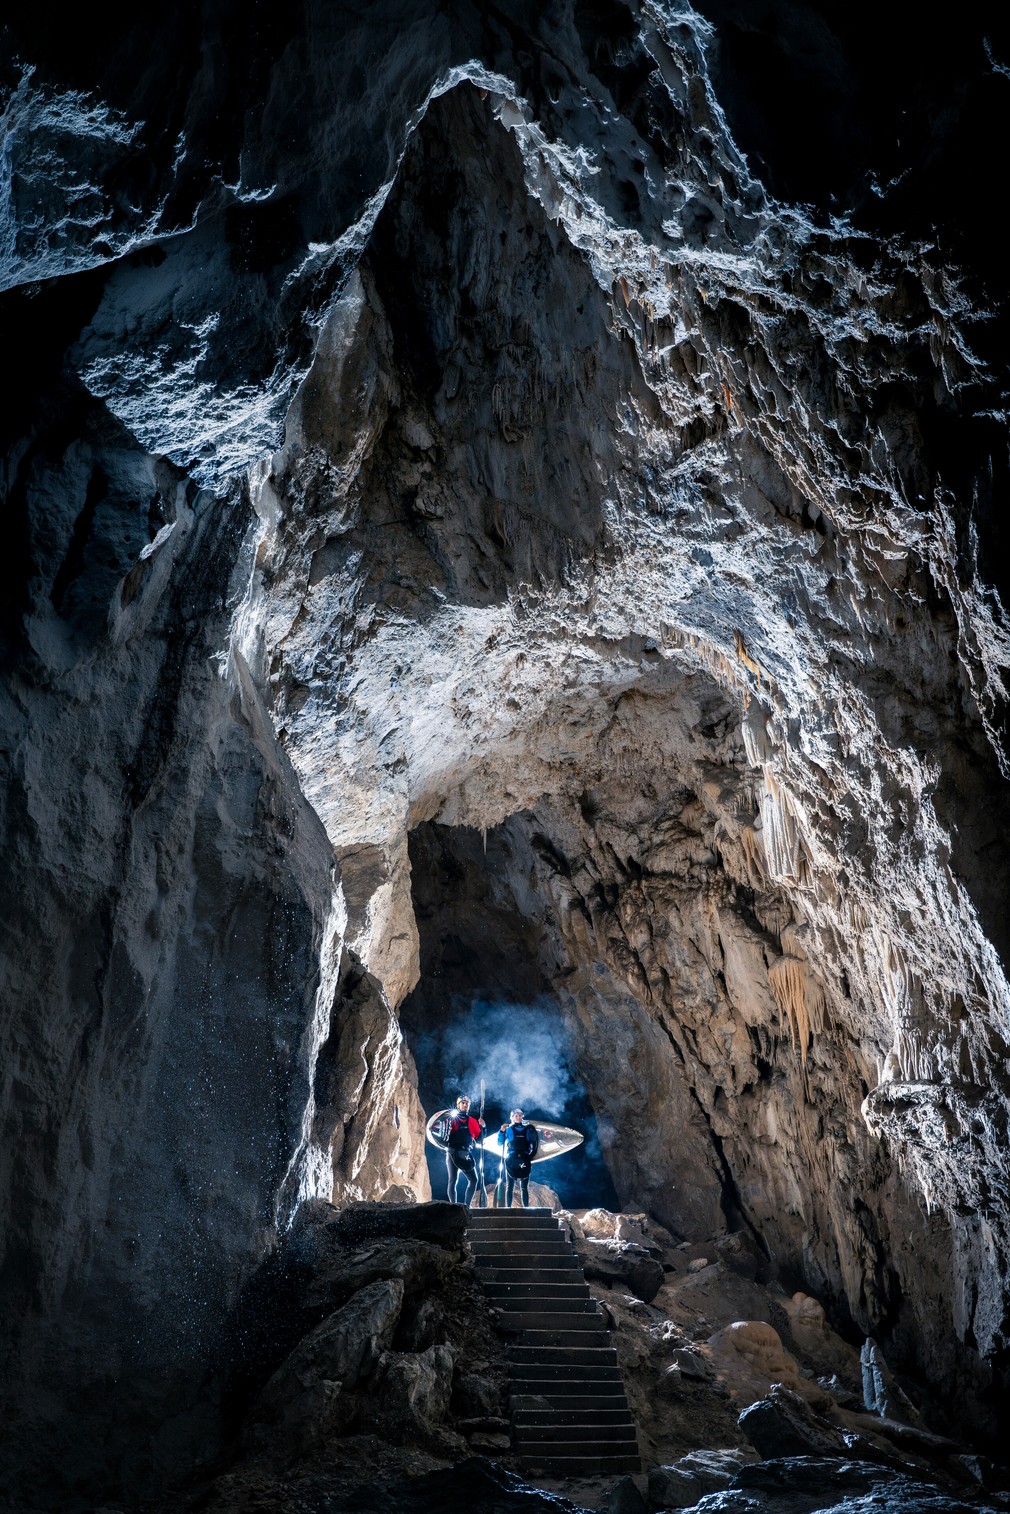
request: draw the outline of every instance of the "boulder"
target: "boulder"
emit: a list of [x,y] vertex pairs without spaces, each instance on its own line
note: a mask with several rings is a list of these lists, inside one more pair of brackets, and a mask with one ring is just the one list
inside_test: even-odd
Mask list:
[[652,1506],[665,1509],[689,1509],[706,1494],[718,1492],[728,1487],[742,1467],[754,1457],[746,1449],[732,1448],[726,1450],[696,1451],[685,1455],[672,1465],[656,1467],[650,1470],[648,1478],[649,1499]]
[[379,1362],[379,1400],[384,1420],[395,1437],[421,1434],[441,1424],[445,1419],[450,1400],[454,1359],[451,1349],[443,1345],[434,1345],[424,1352],[418,1353],[386,1351]]
[[320,1377],[299,1382],[284,1377],[281,1391],[264,1392],[254,1409],[243,1435],[244,1448],[254,1454],[265,1451],[284,1456],[307,1456],[333,1438],[346,1434],[350,1430],[358,1410],[354,1394],[344,1394],[341,1382]]
[[403,1283],[408,1315],[427,1298],[445,1293],[462,1264],[462,1255],[425,1241],[387,1237],[353,1249],[331,1236],[314,1238],[311,1250],[305,1249],[299,1258],[297,1297],[303,1308],[317,1311],[317,1316],[331,1312],[363,1287],[386,1278],[397,1277]]
[[509,1429],[509,1421],[501,1415],[486,1415],[457,1420],[455,1426],[458,1432],[468,1437],[481,1433],[490,1434],[508,1433]]
[[583,1235],[588,1239],[600,1239],[611,1240],[616,1238],[617,1223],[620,1217],[618,1214],[603,1208],[598,1207],[581,1211],[575,1211],[575,1217],[578,1221]]
[[662,1400],[670,1400],[675,1399],[682,1393],[685,1377],[679,1365],[675,1363],[663,1368],[656,1386],[656,1393]]
[[769,1270],[769,1262],[751,1232],[746,1230],[731,1232],[716,1239],[715,1248],[721,1261],[733,1272],[746,1279],[764,1281]]
[[511,1436],[503,1431],[484,1431],[474,1433],[468,1437],[469,1447],[475,1451],[500,1452],[511,1450]]
[[644,1212],[613,1212],[601,1207],[573,1212],[570,1218],[575,1221],[580,1236],[587,1239],[615,1241],[640,1247],[650,1251],[658,1250],[650,1233],[650,1220]]
[[697,1381],[710,1381],[714,1375],[712,1366],[708,1359],[698,1351],[687,1348],[680,1348],[673,1353],[672,1365],[677,1367],[683,1377],[689,1379]]
[[759,1319],[733,1322],[712,1336],[709,1343],[714,1367],[734,1400],[741,1406],[765,1397],[774,1384],[782,1384],[811,1402],[826,1404],[830,1398],[817,1384],[802,1377],[797,1362],[785,1349],[778,1332],[769,1324]]
[[668,1400],[678,1398],[686,1385],[714,1385],[714,1371],[710,1361],[698,1351],[690,1348],[682,1348],[675,1351],[669,1364],[661,1369],[656,1389],[660,1397]]
[[379,1202],[347,1204],[339,1210],[334,1229],[344,1244],[356,1246],[367,1240],[389,1237],[406,1240],[417,1240],[454,1250],[463,1250],[467,1225],[467,1212],[464,1206],[441,1201],[422,1203]]
[[893,1470],[866,1462],[846,1459],[803,1455],[783,1459],[758,1462],[742,1467],[733,1480],[733,1488],[761,1499],[760,1508],[777,1511],[784,1508],[790,1511],[827,1509],[849,1511],[849,1500],[860,1500],[856,1508],[871,1514],[886,1514],[890,1503],[863,1505],[862,1497],[887,1489],[888,1495],[899,1480]]
[[622,1243],[637,1245],[649,1250],[654,1250],[654,1243],[648,1233],[648,1218],[643,1214],[627,1214],[622,1212],[617,1217],[614,1239]]
[[647,1506],[634,1480],[630,1475],[625,1475],[616,1483],[600,1508],[600,1514],[646,1514]]
[[621,1285],[645,1302],[650,1304],[663,1285],[665,1274],[661,1263],[642,1248],[622,1245],[615,1241],[588,1239],[577,1247],[587,1281]]
[[479,1374],[470,1372],[459,1376],[453,1388],[450,1401],[450,1411],[461,1419],[498,1417],[502,1409],[502,1391],[498,1384]]
[[382,1193],[379,1201],[383,1203],[408,1204],[417,1204],[417,1196],[408,1184],[393,1184]]
[[261,1391],[250,1416],[251,1424],[271,1427],[280,1439],[290,1441],[293,1449],[301,1449],[347,1427],[355,1408],[345,1395],[373,1370],[389,1344],[398,1323],[403,1300],[403,1283],[398,1279],[389,1279],[368,1285],[308,1334],[284,1360]]
[[807,1402],[797,1393],[777,1385],[769,1396],[751,1404],[740,1413],[739,1426],[763,1459],[810,1456],[845,1457],[848,1447],[842,1432],[815,1415]]
[[400,1341],[401,1346],[406,1350],[414,1352],[424,1351],[433,1345],[444,1343],[446,1336],[446,1307],[439,1297],[423,1297],[408,1319],[405,1308]]
[[374,1282],[355,1293],[344,1306],[326,1319],[300,1344],[288,1359],[291,1369],[300,1372],[325,1368],[327,1376],[340,1378],[346,1389],[355,1387],[361,1377],[368,1375],[391,1340],[400,1316],[404,1295],[404,1286],[401,1280],[394,1278]]

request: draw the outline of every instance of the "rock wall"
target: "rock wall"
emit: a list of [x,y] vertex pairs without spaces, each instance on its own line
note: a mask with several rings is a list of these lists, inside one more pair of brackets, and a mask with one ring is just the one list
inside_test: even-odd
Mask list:
[[[141,33],[102,13],[58,33],[31,16],[9,24],[5,75],[4,313],[21,380],[4,416],[3,748],[5,772],[4,1328],[26,1477],[61,1444],[66,1475],[139,1481],[214,1453],[220,1430],[206,1380],[223,1314],[302,1197],[428,1196],[415,1072],[395,1014],[420,971],[407,837],[436,824],[472,869],[478,836],[499,868],[492,890],[536,960],[526,972],[554,992],[603,1129],[617,1191],[687,1237],[740,1225],[849,1322],[942,1379],[965,1420],[992,1429],[1007,1356],[1005,1146],[1010,990],[1006,981],[1004,671],[1008,661],[999,504],[1006,480],[1001,266],[963,230],[973,171],[950,188],[972,132],[992,135],[1010,52],[971,16],[949,52],[917,39],[918,94],[902,78],[879,104],[859,18],[772,6],[761,28],[731,3],[700,13],[660,4],[383,10],[353,19],[317,3],[246,13],[223,2]],[[787,108],[759,85],[775,74],[810,85],[807,143],[783,142]],[[630,1107],[648,1110],[650,1137],[633,1148],[618,1138]],[[886,146],[904,108],[905,160]],[[823,178],[809,142],[825,124]],[[952,87],[969,106],[939,113]]]
[[[6,501],[32,564],[20,612],[7,620],[9,677],[3,689],[5,866],[3,880],[5,1022],[3,1182],[4,1266],[5,1408],[19,1428],[6,1451],[37,1496],[64,1475],[142,1483],[217,1452],[222,1428],[207,1387],[228,1309],[300,1195],[315,1191],[376,1198],[398,1182],[425,1195],[414,1069],[380,987],[357,967],[339,932],[345,913],[331,847],[305,801],[230,630],[248,578],[248,539],[254,515],[239,488],[221,501],[149,455],[87,394],[64,379],[45,393]],[[311,1097],[316,1078],[326,1090],[322,1111]]]

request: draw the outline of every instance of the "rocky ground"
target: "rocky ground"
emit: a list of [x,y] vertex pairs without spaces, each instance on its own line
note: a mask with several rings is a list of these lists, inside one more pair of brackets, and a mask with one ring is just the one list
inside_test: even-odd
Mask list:
[[926,1386],[895,1381],[872,1344],[861,1351],[834,1331],[816,1299],[786,1290],[750,1236],[739,1231],[708,1246],[680,1242],[646,1217],[600,1210],[559,1212],[609,1321],[639,1433],[643,1472],[620,1479],[529,1483],[509,1447],[505,1344],[477,1281],[466,1243],[464,1209],[450,1204],[329,1206],[306,1205],[282,1248],[249,1287],[232,1323],[230,1362],[221,1379],[221,1407],[231,1426],[231,1451],[208,1479],[146,1509],[146,1514],[314,1514],[395,1509],[425,1514],[459,1502],[507,1514],[598,1510],[616,1514],[687,1508],[736,1514],[801,1514],[816,1511],[1010,1510],[1010,1474],[930,1428]]

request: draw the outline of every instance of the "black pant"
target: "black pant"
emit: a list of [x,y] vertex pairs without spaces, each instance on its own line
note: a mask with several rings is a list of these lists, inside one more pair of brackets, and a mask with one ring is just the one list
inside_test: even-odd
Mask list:
[[450,1202],[460,1202],[458,1195],[458,1187],[461,1177],[466,1182],[466,1191],[462,1202],[468,1206],[477,1186],[477,1173],[473,1157],[464,1149],[447,1148],[446,1153],[447,1187],[447,1197]]
[[529,1183],[531,1167],[529,1161],[520,1161],[514,1158],[506,1157],[505,1162],[506,1180],[505,1207],[512,1207],[515,1184],[519,1181],[522,1207],[529,1207]]

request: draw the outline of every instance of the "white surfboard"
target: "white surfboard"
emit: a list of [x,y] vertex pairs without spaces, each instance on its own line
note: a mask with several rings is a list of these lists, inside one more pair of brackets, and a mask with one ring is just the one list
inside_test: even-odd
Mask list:
[[[559,1125],[536,1119],[527,1122],[535,1127],[539,1135],[539,1145],[537,1153],[532,1160],[534,1164],[545,1161],[566,1153],[584,1142],[585,1136],[573,1128]],[[499,1131],[494,1131],[480,1143],[489,1154],[501,1156],[503,1148],[498,1141]]]

